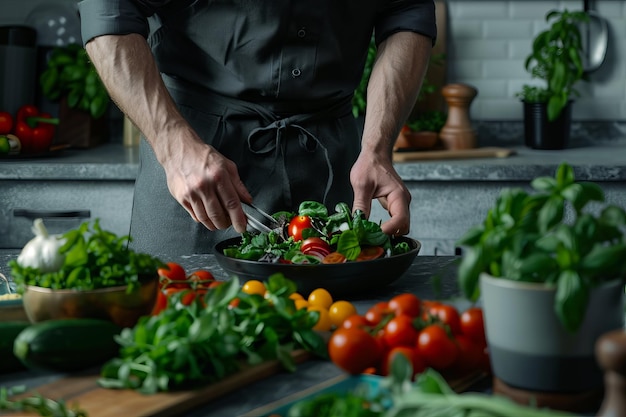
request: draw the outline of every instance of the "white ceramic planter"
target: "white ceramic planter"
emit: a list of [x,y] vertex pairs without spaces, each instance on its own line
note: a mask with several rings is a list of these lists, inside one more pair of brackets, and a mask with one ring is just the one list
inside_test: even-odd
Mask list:
[[602,373],[596,362],[594,351],[595,343],[599,336],[609,331],[624,327],[624,283],[620,279],[603,285],[592,291],[586,316],[579,331],[573,334],[569,333],[563,328],[554,311],[555,290],[540,284],[517,282],[481,274],[480,283],[485,319],[486,333],[490,351],[493,372],[495,376],[510,386],[526,390],[560,392],[580,392],[602,387]]

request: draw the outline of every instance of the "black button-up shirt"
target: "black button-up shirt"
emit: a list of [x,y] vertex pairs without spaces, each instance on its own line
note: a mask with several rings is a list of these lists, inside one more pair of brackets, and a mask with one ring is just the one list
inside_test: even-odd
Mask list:
[[205,87],[223,95],[253,101],[332,100],[352,95],[360,80],[373,30],[378,43],[398,31],[414,31],[435,39],[436,30],[433,0],[208,0],[82,0],[79,5],[82,22],[82,36],[85,43],[98,35],[139,33],[148,38],[161,72]]

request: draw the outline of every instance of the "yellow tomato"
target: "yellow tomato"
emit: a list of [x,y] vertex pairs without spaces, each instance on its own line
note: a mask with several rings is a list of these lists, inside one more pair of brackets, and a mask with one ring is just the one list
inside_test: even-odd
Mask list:
[[319,288],[314,290],[309,294],[308,299],[309,305],[313,306],[317,306],[321,307],[325,309],[329,309],[333,302],[332,296],[325,288]]
[[249,294],[257,294],[263,296],[265,295],[266,289],[265,285],[263,282],[256,280],[249,280],[243,284],[242,289],[243,292]]
[[356,308],[353,304],[348,301],[341,300],[335,302],[331,305],[329,309],[329,313],[332,324],[336,327],[340,327],[345,319],[352,315],[357,314]]
[[291,299],[295,301],[296,300],[303,300],[304,298],[300,293],[294,292],[288,297]]
[[328,309],[319,306],[309,305],[308,311],[319,311],[319,318],[316,324],[313,328],[313,330],[322,331],[330,331],[332,327],[332,323],[330,317]]
[[304,309],[308,308],[309,304],[307,300],[301,299],[299,300],[295,300],[295,305],[296,309]]

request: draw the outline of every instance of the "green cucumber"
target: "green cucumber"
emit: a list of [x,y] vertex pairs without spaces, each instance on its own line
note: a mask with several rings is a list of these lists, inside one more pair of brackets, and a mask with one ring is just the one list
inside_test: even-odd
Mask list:
[[14,355],[13,350],[14,342],[18,335],[25,329],[31,325],[29,321],[7,321],[5,322],[0,322],[0,374],[5,373],[13,372],[25,369],[24,365],[19,358]]
[[13,352],[28,368],[67,372],[84,370],[99,365],[118,355],[120,346],[114,339],[115,335],[119,334],[122,328],[110,321],[95,319],[54,319],[32,324],[19,333],[14,343]]

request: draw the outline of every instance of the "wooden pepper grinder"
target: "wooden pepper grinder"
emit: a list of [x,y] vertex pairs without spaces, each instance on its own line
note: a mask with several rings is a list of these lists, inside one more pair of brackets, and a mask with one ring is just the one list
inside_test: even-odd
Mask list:
[[605,390],[602,404],[598,413],[598,417],[621,417],[626,416],[626,331],[620,329],[602,335],[598,340],[595,347],[596,358],[600,366],[604,372],[604,380]]
[[448,114],[446,123],[440,132],[440,137],[446,149],[453,150],[470,149],[476,147],[476,133],[472,127],[469,115],[469,108],[472,101],[477,94],[477,90],[471,86],[463,84],[448,84],[442,88],[442,94],[446,100],[448,105]]

